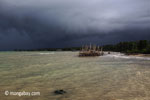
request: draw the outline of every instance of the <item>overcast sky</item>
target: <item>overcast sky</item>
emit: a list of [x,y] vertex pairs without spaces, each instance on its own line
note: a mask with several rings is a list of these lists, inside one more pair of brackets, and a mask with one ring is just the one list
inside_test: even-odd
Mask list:
[[83,44],[87,44],[91,43],[100,45],[107,44],[116,43],[120,41],[128,41],[146,39],[150,39],[150,0],[0,0],[0,50],[7,50],[20,49],[45,48],[62,47],[79,46]]

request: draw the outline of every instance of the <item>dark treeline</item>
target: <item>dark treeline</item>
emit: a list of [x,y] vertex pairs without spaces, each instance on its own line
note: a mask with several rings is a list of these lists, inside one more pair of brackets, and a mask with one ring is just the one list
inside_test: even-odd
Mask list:
[[141,40],[139,41],[124,42],[121,42],[117,44],[113,45],[104,45],[103,48],[105,51],[113,51],[127,53],[131,54],[129,53],[133,54],[131,53],[137,53],[150,54],[150,41],[146,40]]
[[33,49],[16,49],[13,51],[78,51],[82,48],[80,47],[72,47],[68,48],[47,48]]
[[[104,45],[103,48],[104,51],[113,51],[118,52],[129,53],[133,53],[131,54],[135,53],[139,53],[150,54],[150,41],[146,40],[141,40],[139,41],[135,41],[125,42],[121,42],[117,44],[111,45],[113,44],[108,45]],[[34,49],[16,49],[13,51],[77,51],[81,50],[81,47],[72,47],[68,48],[50,48]]]

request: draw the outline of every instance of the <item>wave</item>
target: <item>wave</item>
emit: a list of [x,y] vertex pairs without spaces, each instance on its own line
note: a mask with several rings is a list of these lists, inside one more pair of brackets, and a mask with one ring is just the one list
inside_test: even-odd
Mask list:
[[132,56],[128,56],[124,54],[120,53],[111,53],[113,54],[108,54],[104,55],[104,57],[108,57],[117,58],[129,59],[133,59],[146,60],[150,60],[150,57],[140,57]]
[[52,53],[40,53],[38,54],[45,55],[54,54],[54,52],[50,52]]

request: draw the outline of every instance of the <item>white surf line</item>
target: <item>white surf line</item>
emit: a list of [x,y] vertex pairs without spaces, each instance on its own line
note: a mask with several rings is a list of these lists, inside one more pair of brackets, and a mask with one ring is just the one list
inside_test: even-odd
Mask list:
[[135,59],[146,60],[150,60],[150,57],[139,57],[131,56],[127,56],[123,54],[110,54],[103,56],[106,57],[110,57],[117,58],[130,59]]
[[54,54],[54,52],[50,52],[52,53],[40,53],[38,54],[45,55]]

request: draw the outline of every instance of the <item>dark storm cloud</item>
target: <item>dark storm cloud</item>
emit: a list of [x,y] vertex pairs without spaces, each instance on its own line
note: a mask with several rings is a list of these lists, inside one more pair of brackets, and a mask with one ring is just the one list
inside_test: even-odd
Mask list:
[[110,1],[102,0],[23,0],[25,1],[19,0],[1,0],[0,3],[0,45],[1,49],[29,48],[33,48],[56,47],[61,47],[78,46],[81,44],[91,43],[100,44],[117,43],[115,42],[130,40],[148,39],[149,34],[150,30],[150,0],[108,0]]

